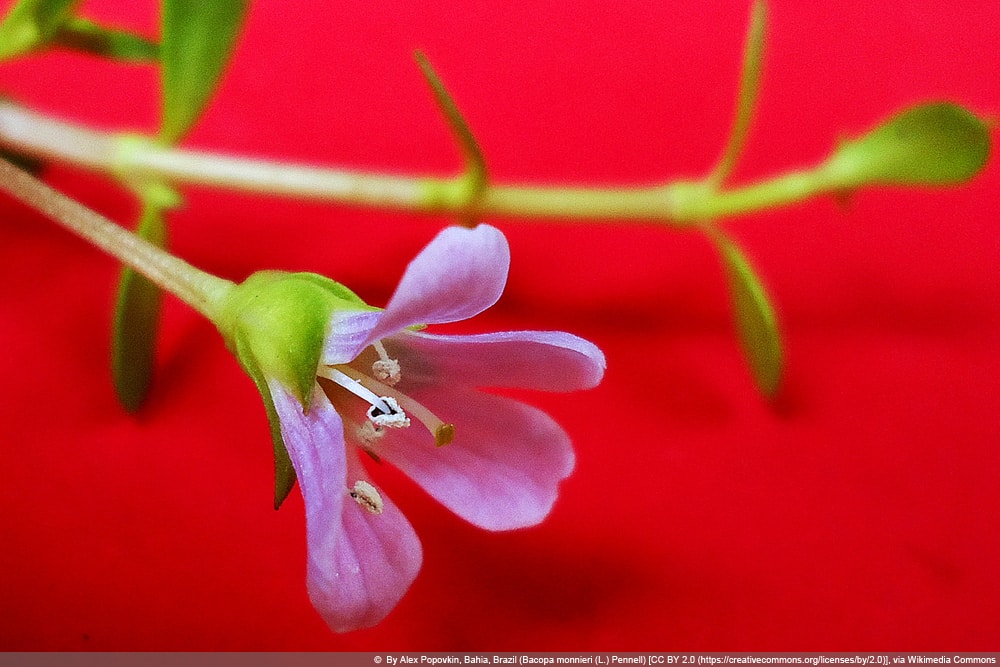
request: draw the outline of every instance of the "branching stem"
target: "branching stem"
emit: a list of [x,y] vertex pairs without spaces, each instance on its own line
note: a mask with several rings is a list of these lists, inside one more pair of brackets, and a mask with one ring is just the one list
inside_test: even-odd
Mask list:
[[55,159],[122,178],[206,185],[228,189],[328,201],[375,208],[481,217],[544,218],[569,221],[616,220],[689,227],[719,217],[740,215],[780,205],[789,205],[835,189],[822,164],[814,168],[790,172],[747,186],[720,190],[707,181],[684,180],[644,187],[565,187],[488,184],[481,196],[470,203],[465,175],[448,178],[391,175],[372,172],[321,168],[164,147],[145,137],[106,133],[52,118],[7,101],[0,101],[0,146],[45,159]]

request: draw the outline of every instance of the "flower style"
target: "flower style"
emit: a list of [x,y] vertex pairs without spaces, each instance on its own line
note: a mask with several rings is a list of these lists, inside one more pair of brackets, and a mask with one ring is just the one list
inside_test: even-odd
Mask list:
[[547,515],[556,499],[558,483],[570,474],[575,460],[568,436],[546,413],[515,400],[477,391],[481,387],[514,387],[553,391],[569,391],[593,387],[602,379],[606,359],[596,346],[568,333],[527,331],[472,335],[430,335],[419,327],[468,319],[494,304],[505,286],[510,252],[501,232],[483,224],[474,229],[454,227],[444,230],[412,261],[384,311],[370,307],[341,285],[312,274],[257,273],[243,284],[220,328],[258,387],[269,411],[278,475],[277,506],[298,479],[305,502],[308,546],[307,583],[311,601],[333,630],[344,631],[375,625],[394,607],[417,575],[422,559],[421,545],[412,527],[390,498],[370,480],[361,462],[361,454],[394,464],[445,506],[475,525],[493,531],[535,525]]

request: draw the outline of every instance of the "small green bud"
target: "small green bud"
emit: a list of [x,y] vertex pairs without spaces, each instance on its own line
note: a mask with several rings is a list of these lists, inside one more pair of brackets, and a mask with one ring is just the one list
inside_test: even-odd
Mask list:
[[338,310],[373,310],[343,285],[316,274],[265,271],[253,274],[246,281],[232,289],[222,306],[216,324],[244,368],[252,377],[258,372],[264,376],[275,378],[291,391],[304,407],[308,407],[331,317]]
[[834,187],[850,190],[863,185],[948,185],[966,182],[978,173],[986,163],[990,148],[990,139],[987,123],[962,107],[948,102],[925,103],[903,111],[859,138],[843,142],[825,163],[824,170]]

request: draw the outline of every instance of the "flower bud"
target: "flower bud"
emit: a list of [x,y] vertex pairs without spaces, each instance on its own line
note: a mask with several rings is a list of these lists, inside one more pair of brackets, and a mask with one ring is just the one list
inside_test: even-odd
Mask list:
[[880,184],[901,185],[945,185],[965,182],[977,174],[986,163],[990,146],[988,126],[984,121],[960,106],[945,102],[924,104],[902,111],[859,138],[843,142],[826,162],[825,171],[835,187],[849,190],[864,185]]

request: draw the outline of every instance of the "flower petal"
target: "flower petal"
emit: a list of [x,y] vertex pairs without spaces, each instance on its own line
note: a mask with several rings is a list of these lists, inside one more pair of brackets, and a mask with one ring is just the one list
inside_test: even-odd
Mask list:
[[477,526],[491,530],[507,530],[536,524],[545,518],[555,501],[559,482],[568,476],[574,466],[574,454],[567,434],[546,413],[512,399],[490,395],[468,389],[439,387],[422,395],[414,392],[414,397],[439,415],[454,419],[456,430],[454,442],[437,448],[426,431],[417,426],[389,433],[378,444],[377,453],[401,469],[440,502],[457,514]]
[[427,385],[449,382],[472,387],[513,387],[549,391],[572,391],[592,388],[602,380],[607,361],[600,349],[588,341],[563,332],[516,331],[475,335],[446,336],[409,332],[403,332],[385,341],[387,352],[400,362],[406,382]]
[[480,225],[475,228],[450,227],[439,233],[425,249],[412,260],[369,339],[368,343],[412,325],[452,322],[469,318],[492,306],[499,298],[506,283],[510,258],[509,248],[506,239],[498,229],[488,225]]
[[304,414],[298,401],[277,381],[269,380],[268,384],[280,419],[282,436],[297,474],[305,503],[308,547],[307,586],[312,603],[332,629],[341,632],[371,626],[379,622],[394,607],[413,581],[422,563],[421,547],[412,527],[394,504],[382,495],[383,511],[378,515],[364,509],[349,496],[348,485],[365,476],[354,450],[349,457],[345,448],[342,421],[318,386],[314,390],[309,411]]
[[[378,515],[363,508],[352,499],[344,504],[342,531],[331,561],[326,554],[310,551],[308,576],[310,599],[332,629],[341,632],[373,626],[379,622],[394,608],[416,577],[422,562],[422,548],[413,528],[399,509],[384,492],[379,491],[383,509]],[[357,451],[352,448],[348,458],[348,481],[350,486],[363,479],[374,487],[357,458]]]
[[382,311],[336,311],[332,317],[321,357],[321,363],[328,365],[347,363],[354,359],[372,340],[371,335],[382,316]]

